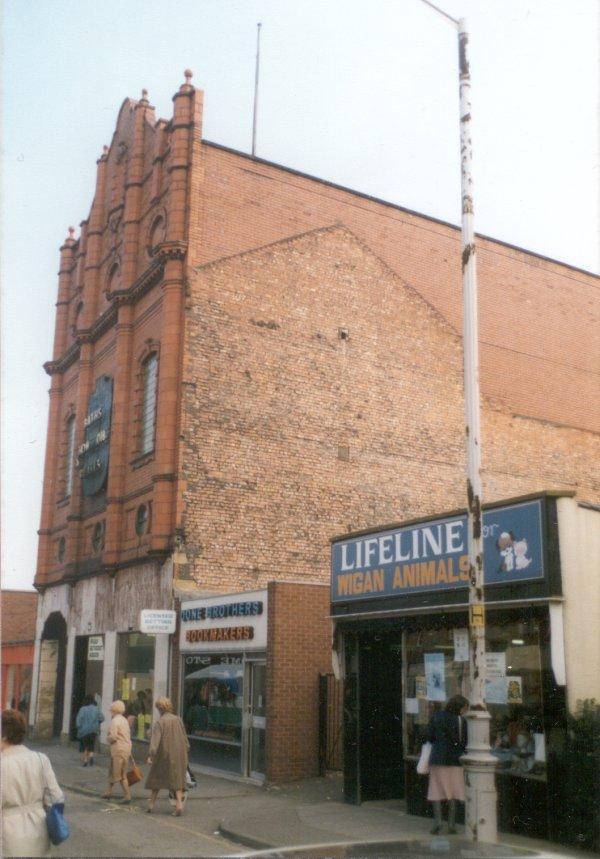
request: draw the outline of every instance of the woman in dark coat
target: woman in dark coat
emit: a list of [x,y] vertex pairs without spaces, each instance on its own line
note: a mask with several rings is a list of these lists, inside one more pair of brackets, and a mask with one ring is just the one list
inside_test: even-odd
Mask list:
[[455,835],[456,801],[465,801],[464,775],[459,759],[466,751],[467,727],[464,715],[468,708],[468,701],[460,694],[449,699],[444,710],[433,714],[427,730],[427,739],[432,745],[428,791],[428,800],[432,802],[435,822],[432,834],[440,833],[442,823],[442,801],[447,800],[449,805],[448,816],[448,832]]
[[155,705],[160,714],[160,718],[153,726],[148,759],[151,768],[146,781],[146,788],[152,791],[148,804],[148,813],[152,813],[159,790],[164,789],[175,793],[176,803],[174,815],[180,817],[183,807],[183,795],[186,783],[186,776],[188,761],[189,743],[182,720],[174,714],[172,702],[167,698],[159,698]]

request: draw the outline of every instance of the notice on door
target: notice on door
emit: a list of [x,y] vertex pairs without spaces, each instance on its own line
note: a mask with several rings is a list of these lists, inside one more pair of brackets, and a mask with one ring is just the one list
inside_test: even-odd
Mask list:
[[88,650],[87,657],[88,661],[103,661],[104,655],[103,640],[103,636],[90,636],[88,639]]

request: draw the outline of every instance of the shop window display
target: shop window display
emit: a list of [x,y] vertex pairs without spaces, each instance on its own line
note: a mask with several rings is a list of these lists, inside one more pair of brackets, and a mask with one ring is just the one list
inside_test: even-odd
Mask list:
[[125,715],[129,722],[132,738],[140,740],[148,740],[151,732],[154,694],[154,661],[155,637],[140,633],[118,634],[115,686],[116,696],[125,702],[126,709]]
[[[486,631],[486,702],[491,716],[490,739],[493,753],[498,759],[498,770],[512,775],[542,780],[546,779],[546,754],[542,715],[543,707],[540,634],[536,621],[488,624]],[[406,669],[404,686],[405,734],[405,747],[408,757],[418,757],[430,717],[435,710],[444,708],[446,700],[457,694],[469,697],[469,663],[468,630],[464,627],[439,627],[406,633]]]
[[188,734],[192,736],[237,743],[241,742],[241,734],[243,699],[243,661],[241,656],[194,656],[187,656],[184,661],[184,707],[183,718]]

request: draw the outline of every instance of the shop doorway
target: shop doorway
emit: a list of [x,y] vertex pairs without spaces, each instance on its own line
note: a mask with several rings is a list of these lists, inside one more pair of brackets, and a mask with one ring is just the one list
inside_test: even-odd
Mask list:
[[36,722],[36,733],[41,738],[59,737],[62,728],[66,658],[67,632],[66,622],[60,612],[54,612],[49,615],[44,625],[41,640],[39,676]]
[[70,728],[70,739],[76,739],[76,716],[87,694],[93,696],[97,702],[101,704],[101,698],[103,678],[104,654],[104,636],[77,636],[75,643],[73,682]]
[[266,714],[266,661],[250,661],[246,663],[247,679],[246,683],[247,695],[247,707],[246,712],[244,745],[246,750],[246,775],[254,779],[260,780],[264,779],[266,769],[265,760]]
[[402,638],[400,632],[378,633],[364,631],[347,637],[347,675],[344,692],[344,723],[345,795],[348,801],[359,803],[365,801],[404,798],[404,790],[402,683]]

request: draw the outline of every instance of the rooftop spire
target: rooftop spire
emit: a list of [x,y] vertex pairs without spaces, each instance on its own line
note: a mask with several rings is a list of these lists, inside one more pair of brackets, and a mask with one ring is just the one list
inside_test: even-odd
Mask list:
[[180,86],[180,92],[190,91],[192,88],[191,80],[193,76],[193,72],[189,69],[184,70],[185,83]]

